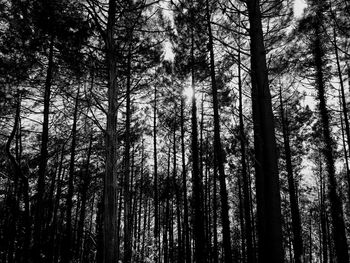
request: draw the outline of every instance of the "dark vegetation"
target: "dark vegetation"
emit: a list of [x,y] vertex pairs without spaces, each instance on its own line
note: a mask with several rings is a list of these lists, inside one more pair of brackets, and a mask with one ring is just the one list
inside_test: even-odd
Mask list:
[[350,1],[306,0],[307,7],[300,16],[293,13],[294,0],[176,0],[172,1],[142,0],[0,0],[0,262],[115,262],[214,263],[349,262],[350,216],[350,127],[349,122],[350,66]]

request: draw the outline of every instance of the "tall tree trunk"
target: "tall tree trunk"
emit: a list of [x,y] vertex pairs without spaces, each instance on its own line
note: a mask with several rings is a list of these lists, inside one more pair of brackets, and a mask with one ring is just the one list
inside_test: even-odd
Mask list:
[[[334,228],[333,235],[337,260],[337,262],[349,262],[348,247],[346,237],[342,206],[342,202],[337,192],[337,183],[335,175],[335,165],[333,147],[334,145],[330,130],[330,124],[325,95],[325,86],[323,68],[323,50],[320,37],[320,30],[319,25],[315,22],[314,26],[315,32],[313,44],[314,65],[316,72],[316,83],[319,112],[321,118],[323,138],[324,147],[323,148],[323,153],[325,157],[326,164],[326,168],[328,175],[328,193],[330,204],[330,209],[333,227]],[[322,17],[321,10],[317,10],[317,16]]]
[[109,0],[108,9],[108,15],[106,35],[106,63],[108,74],[108,100],[107,123],[107,127],[105,136],[106,154],[106,172],[104,180],[104,195],[103,228],[103,232],[104,242],[103,246],[104,250],[103,255],[103,263],[113,263],[117,261],[118,250],[117,243],[117,230],[118,226],[116,225],[117,213],[117,209],[116,205],[117,201],[117,134],[117,107],[118,97],[117,74],[117,70],[116,45],[114,41],[114,33],[116,18],[116,0]]
[[[153,126],[153,150],[154,172],[154,224],[154,235],[156,250],[159,250],[160,246],[159,242],[159,208],[158,187],[158,171],[157,164],[158,166],[157,157],[157,88],[155,84],[154,91],[154,105]],[[158,257],[158,253],[155,253],[154,257],[154,261],[157,263],[159,259]]]
[[6,262],[12,263],[16,259],[15,250],[15,245],[17,234],[17,224],[19,209],[19,203],[20,199],[19,190],[19,185],[20,179],[23,175],[22,174],[21,168],[17,161],[15,157],[11,152],[11,144],[16,134],[19,122],[20,116],[20,99],[19,94],[17,94],[16,103],[16,109],[14,123],[12,130],[6,143],[5,150],[7,156],[11,163],[13,170],[14,174],[13,185],[13,190],[11,194],[12,186],[9,190],[9,196],[7,197],[9,209],[10,216],[9,217],[10,221],[7,227],[7,233],[5,240],[7,239],[7,253]]
[[62,261],[65,263],[69,263],[72,258],[72,250],[73,246],[72,237],[73,239],[72,231],[73,233],[72,226],[72,213],[73,205],[74,183],[75,161],[76,141],[78,113],[79,103],[79,93],[80,86],[79,86],[75,101],[75,104],[73,116],[72,135],[71,150],[69,170],[68,187],[68,191],[66,203],[66,229],[64,246],[64,250],[62,256]]
[[312,211],[310,208],[309,223],[309,263],[312,263],[313,257],[312,252],[313,254],[312,245],[313,247],[312,236]]
[[[350,127],[349,123],[347,107],[343,79],[341,71],[339,56],[337,41],[335,27],[333,30],[334,42],[334,46],[336,58],[337,69],[340,85],[341,97],[340,95],[341,101],[341,103],[340,103],[343,114],[344,115],[345,131],[347,142],[349,152],[350,150]],[[346,153],[346,148],[344,148],[345,154],[345,159],[347,166],[347,178],[346,176],[348,187],[348,200],[350,200],[350,172],[348,164],[348,157]],[[344,132],[343,125],[342,126],[342,132]]]
[[[251,201],[250,197],[249,180],[247,171],[246,154],[246,140],[244,124],[243,117],[243,96],[242,87],[241,64],[241,55],[240,44],[238,47],[238,77],[239,99],[239,124],[240,138],[239,136],[240,141],[241,161],[241,167],[242,171],[241,171],[243,194],[243,205],[245,224],[245,233],[244,237],[246,242],[247,250],[247,263],[252,263],[256,262],[255,250],[253,244],[253,236],[252,223],[250,209],[250,205]],[[240,39],[237,40],[240,41]]]
[[46,77],[44,91],[44,101],[43,122],[41,138],[41,143],[40,160],[38,174],[38,178],[36,200],[36,204],[34,224],[34,249],[33,253],[34,261],[40,263],[42,259],[41,258],[41,251],[42,247],[41,240],[41,235],[42,227],[44,224],[43,220],[44,220],[42,211],[43,207],[43,202],[45,187],[45,179],[48,156],[49,127],[50,96],[51,92],[51,88],[53,75],[54,59],[54,35],[51,35],[49,51],[48,57],[48,61]]
[[[148,197],[144,196],[144,187],[145,189],[144,182],[144,140],[142,136],[141,153],[141,158],[140,177],[140,184],[139,203],[138,218],[138,222],[137,226],[138,228],[137,233],[137,237],[135,242],[137,242],[137,250],[140,254],[141,258],[141,260],[143,260],[141,250],[141,245],[142,243],[141,238],[141,234],[145,235],[144,234],[144,232],[142,233],[141,227],[142,209],[143,203],[143,199],[145,199]],[[144,214],[144,219],[146,216],[146,214]]]
[[102,200],[100,201],[98,201],[97,208],[97,212],[95,221],[96,227],[96,262],[98,263],[102,263],[106,262],[104,259],[104,233],[103,220],[104,214],[103,216],[104,204]]
[[209,7],[209,0],[206,0],[206,15],[208,31],[208,35],[209,39],[208,46],[210,57],[210,66],[211,84],[213,100],[214,124],[214,161],[217,165],[219,173],[220,192],[221,206],[222,233],[223,237],[224,259],[224,263],[230,263],[232,260],[230,228],[228,198],[226,186],[226,182],[224,166],[224,154],[221,143],[220,132],[220,125],[219,108],[217,95],[217,91],[215,71],[215,61],[213,47],[213,39],[211,27],[211,17]]
[[[22,171],[21,164],[22,147],[21,144],[22,137],[21,130],[21,95],[19,91],[16,97],[16,110],[13,130],[12,130],[7,142],[6,141],[5,150],[6,154],[9,159],[14,171],[14,193],[15,205],[14,209],[16,209],[15,214],[19,208],[21,197],[23,194],[24,208],[24,234],[23,253],[20,259],[21,262],[28,262],[29,258],[29,254],[31,235],[31,222],[30,211],[29,190],[29,186],[28,179]],[[10,152],[11,144],[16,134],[16,151],[15,153],[16,157]],[[15,225],[17,220],[15,215],[12,223]],[[13,233],[13,237],[12,240],[15,241],[16,237],[16,233]],[[18,259],[18,255],[14,255]]]
[[180,193],[177,182],[177,148],[176,139],[177,117],[177,106],[176,102],[174,106],[175,108],[174,114],[173,133],[173,177],[172,175],[173,184],[175,192],[176,211],[177,227],[177,262],[183,262],[182,245],[181,216],[180,197]]
[[247,262],[246,257],[247,250],[246,249],[246,234],[247,236],[245,229],[244,210],[243,202],[244,204],[244,202],[242,194],[242,184],[241,182],[242,180],[240,175],[238,178],[238,187],[237,185],[238,190],[239,206],[238,204],[239,214],[240,232],[241,244],[241,248],[240,250],[241,254],[240,254],[242,263],[243,262]]
[[346,141],[344,131],[344,124],[343,117],[344,116],[340,115],[341,126],[342,142],[343,149],[344,153],[345,166],[346,170],[346,180],[348,183],[348,200],[350,200],[350,176],[349,161],[347,157],[348,155],[346,147]]
[[127,70],[126,96],[126,117],[125,140],[125,144],[124,167],[124,227],[124,263],[131,263],[132,253],[132,228],[133,224],[132,207],[132,201],[131,194],[132,182],[130,179],[131,176],[130,171],[130,137],[131,115],[131,65],[132,61],[131,46],[131,38],[130,40],[129,47],[127,59]]
[[213,181],[213,199],[212,197],[213,205],[213,254],[212,252],[213,257],[213,261],[214,263],[218,263],[219,261],[219,256],[218,243],[217,224],[217,215],[218,211],[217,198],[217,167],[215,163],[214,162]]
[[143,206],[144,208],[143,227],[142,233],[143,233],[142,237],[141,252],[141,260],[144,261],[145,257],[145,245],[146,234],[148,234],[150,230],[147,231],[147,220],[149,216],[148,215],[148,204],[149,200],[148,198],[144,198]]
[[181,100],[181,140],[182,172],[182,180],[184,209],[184,225],[183,229],[184,235],[184,251],[186,263],[191,263],[191,247],[189,235],[188,209],[187,194],[187,174],[186,169],[185,148],[185,135],[184,124],[185,120],[184,113],[185,99],[182,95]]
[[282,232],[280,192],[277,161],[277,155],[273,115],[266,62],[266,51],[265,51],[261,17],[260,4],[260,0],[249,0],[247,3],[250,26],[251,69],[252,95],[253,118],[254,124],[255,165],[256,181],[258,233],[258,261],[275,263],[283,262],[284,258]]
[[319,161],[319,165],[320,185],[320,222],[321,226],[322,244],[322,251],[323,263],[328,263],[328,259],[327,238],[326,215],[327,217],[324,198],[325,194],[325,185],[323,173],[322,164],[322,159],[320,155]]
[[[165,205],[165,216],[163,233],[164,253],[164,263],[169,263],[169,237],[168,233],[170,233],[170,222],[169,224],[170,218],[170,195],[169,191],[167,191],[165,197],[166,198]],[[167,176],[165,180],[166,184],[166,189],[169,189],[170,185],[170,166],[171,150],[171,146],[169,145],[167,160]]]
[[93,136],[91,133],[89,144],[85,166],[84,177],[82,184],[81,195],[81,205],[79,222],[77,235],[78,255],[82,254],[84,249],[85,248],[81,245],[84,238],[84,227],[85,223],[86,205],[88,197],[87,196],[91,180],[90,170],[89,170],[92,147]]
[[200,177],[199,164],[198,134],[198,129],[196,97],[195,92],[195,84],[194,53],[194,33],[192,27],[191,36],[191,87],[193,91],[192,100],[191,118],[192,134],[192,173],[193,203],[194,215],[193,226],[195,246],[194,257],[194,262],[199,263],[205,263],[207,259],[206,255],[205,238],[204,219],[202,203],[203,199],[203,194],[202,181]]
[[60,204],[62,189],[62,182],[64,178],[65,172],[65,168],[63,167],[63,163],[65,155],[65,143],[60,147],[62,147],[61,151],[61,155],[59,165],[57,179],[57,187],[56,192],[55,201],[52,218],[51,220],[52,222],[52,231],[50,251],[51,251],[48,255],[48,260],[51,262],[57,262],[55,261],[58,256],[58,252],[59,246],[57,246],[59,238],[57,234],[58,232],[58,213]]
[[289,197],[292,221],[293,243],[294,257],[295,263],[301,263],[302,259],[303,247],[302,233],[300,215],[299,209],[294,180],[292,162],[292,156],[290,147],[289,134],[288,120],[286,119],[284,109],[282,97],[282,92],[280,87],[280,106],[282,126],[283,138],[284,145],[286,166],[287,172]]
[[[205,186],[207,194],[206,198],[207,198],[205,214],[206,215],[207,229],[207,233],[208,247],[207,249],[209,262],[212,262],[213,256],[213,251],[212,240],[213,236],[212,223],[212,180],[213,180],[212,176],[210,172],[210,155],[208,150],[206,152],[205,163],[205,167],[206,173],[205,178],[206,182],[206,186]],[[207,131],[206,138],[206,148],[207,150],[209,146],[209,131]]]

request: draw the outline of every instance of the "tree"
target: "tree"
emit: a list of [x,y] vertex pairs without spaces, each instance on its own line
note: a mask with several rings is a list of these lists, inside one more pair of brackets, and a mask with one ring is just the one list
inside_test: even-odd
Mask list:
[[333,235],[336,254],[338,262],[348,261],[348,251],[342,207],[342,202],[337,192],[337,182],[335,172],[335,166],[334,143],[331,133],[330,118],[327,107],[326,94],[325,95],[326,89],[327,73],[325,72],[326,60],[325,56],[326,52],[324,41],[324,32],[322,31],[322,27],[325,18],[324,13],[328,7],[327,3],[322,3],[311,1],[310,5],[312,12],[301,22],[301,26],[308,30],[312,33],[312,37],[309,46],[312,56],[312,65],[314,69],[314,74],[315,84],[317,91],[318,109],[322,125],[322,138],[323,146],[322,151],[324,155],[326,164],[326,169],[328,176],[328,196],[330,203],[331,217],[334,230],[333,231]]
[[117,136],[117,106],[119,93],[117,83],[117,47],[114,39],[117,7],[115,0],[109,0],[108,5],[108,18],[106,30],[106,50],[105,57],[108,74],[108,101],[107,124],[105,141],[106,149],[106,172],[104,182],[104,205],[103,230],[104,244],[103,263],[111,263],[117,261],[118,248],[116,245],[118,241],[116,220],[117,216],[116,200],[117,194],[117,177],[116,173],[117,169],[117,149],[118,145]]
[[220,127],[219,110],[217,92],[215,69],[215,62],[213,44],[213,37],[211,27],[211,14],[210,9],[209,2],[210,1],[206,0],[206,16],[208,31],[208,47],[210,59],[210,70],[211,82],[213,101],[214,123],[214,149],[215,153],[214,155],[215,165],[218,167],[219,173],[220,190],[221,204],[222,205],[221,210],[222,216],[221,214],[223,229],[223,243],[225,256],[224,258],[227,263],[232,261],[231,249],[230,232],[229,212],[227,192],[225,179],[224,160],[224,154],[222,148],[220,134]]
[[251,44],[251,68],[252,100],[254,129],[255,165],[257,199],[258,241],[258,261],[263,262],[267,261],[274,262],[283,262],[282,234],[281,214],[277,158],[274,124],[266,63],[266,59],[261,19],[260,1],[256,0],[247,1],[250,27],[249,33]]

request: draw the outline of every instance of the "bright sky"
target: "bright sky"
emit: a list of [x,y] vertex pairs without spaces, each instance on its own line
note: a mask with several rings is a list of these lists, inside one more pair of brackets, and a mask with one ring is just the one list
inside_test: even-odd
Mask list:
[[304,13],[303,12],[307,5],[305,0],[295,0],[294,5],[294,14],[296,18],[302,17],[300,16]]

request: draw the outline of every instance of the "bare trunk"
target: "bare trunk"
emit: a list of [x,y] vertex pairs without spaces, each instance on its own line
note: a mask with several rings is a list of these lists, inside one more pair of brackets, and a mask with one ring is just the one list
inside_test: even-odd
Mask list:
[[36,205],[34,225],[34,249],[33,253],[34,261],[40,263],[42,259],[41,258],[41,252],[42,246],[41,241],[41,235],[42,227],[44,224],[43,220],[44,220],[42,211],[43,207],[43,202],[45,187],[45,181],[47,162],[48,157],[49,123],[50,99],[52,80],[53,76],[54,58],[54,37],[52,34],[50,41],[50,45],[48,57],[48,62],[45,85],[44,90],[44,104],[43,121],[43,125],[41,139],[41,145],[40,160],[38,174],[38,178],[36,200],[37,200]]
[[[157,88],[155,84],[154,91],[154,106],[153,127],[153,148],[154,170],[154,235],[156,248],[160,249],[160,245],[158,241],[159,239],[159,213],[158,182],[158,171],[157,164],[158,166],[157,157],[157,114]],[[159,259],[157,253],[155,253],[154,257],[154,261],[157,263]]]
[[266,64],[266,59],[261,19],[260,4],[260,0],[249,0],[247,3],[250,26],[251,67],[252,99],[254,128],[255,164],[256,181],[258,233],[259,246],[258,255],[258,262],[265,262],[278,263],[283,262],[284,258],[283,247],[280,198],[280,192],[277,161],[277,155],[273,116],[267,69]]
[[322,164],[322,159],[320,158],[319,162],[320,188],[320,218],[322,242],[322,251],[323,263],[328,263],[328,259],[327,238],[326,215],[327,217],[326,210],[324,197],[325,195],[325,185],[323,173]]
[[113,263],[117,261],[118,249],[117,245],[118,243],[117,229],[118,227],[116,223],[117,215],[117,209],[116,205],[117,201],[117,135],[117,102],[118,98],[116,54],[116,46],[114,40],[114,33],[116,14],[116,0],[109,0],[106,39],[106,61],[108,73],[108,100],[107,127],[105,136],[106,158],[106,172],[104,180],[104,199],[103,222],[103,235],[104,239],[103,250],[103,263]]
[[315,37],[313,45],[314,59],[314,64],[316,72],[316,85],[318,93],[317,96],[319,103],[319,109],[322,125],[323,140],[324,144],[323,153],[325,157],[326,164],[326,168],[328,175],[328,194],[330,202],[331,217],[334,230],[333,235],[337,260],[340,263],[349,261],[348,248],[346,237],[342,206],[342,202],[337,192],[337,183],[335,173],[333,145],[333,141],[330,130],[330,122],[326,103],[324,78],[323,71],[323,52],[320,37],[320,26],[315,24]]
[[241,161],[241,170],[242,168],[241,174],[242,178],[243,198],[243,205],[245,224],[245,233],[244,237],[247,248],[247,263],[252,263],[256,262],[256,258],[255,251],[253,244],[253,236],[252,223],[250,210],[250,204],[251,202],[249,185],[250,185],[247,171],[246,150],[246,140],[244,124],[243,117],[243,97],[242,90],[241,67],[241,57],[240,46],[238,46],[238,77],[239,99],[239,122],[240,138],[239,136],[240,141]]
[[192,81],[191,86],[193,91],[192,100],[191,127],[192,125],[192,172],[193,200],[194,218],[193,222],[194,234],[195,246],[194,259],[196,263],[205,263],[207,258],[206,255],[205,238],[204,219],[202,203],[203,199],[203,194],[202,181],[200,177],[199,164],[198,134],[198,130],[196,98],[195,94],[194,63],[194,37],[192,29],[191,44],[191,57],[192,71],[191,73],[192,77]]
[[[350,127],[349,123],[347,106],[346,101],[344,85],[341,70],[339,58],[337,41],[335,28],[333,29],[334,41],[334,45],[336,58],[337,70],[340,83],[341,97],[340,95],[341,101],[341,108],[344,116],[345,130],[346,137],[347,141],[348,149],[350,152]],[[348,187],[348,200],[350,200],[350,172],[348,162],[348,157],[346,153],[346,147],[344,147],[346,165],[347,167],[347,178],[346,176]],[[342,132],[344,132],[343,125],[342,126]]]
[[280,88],[280,105],[282,126],[283,138],[285,154],[286,165],[288,181],[288,185],[289,197],[292,220],[293,244],[294,253],[294,257],[295,263],[301,263],[302,259],[303,247],[302,233],[300,215],[294,180],[292,162],[292,156],[290,146],[289,137],[289,133],[288,120],[286,119],[284,109],[282,97],[282,92]]
[[213,47],[213,37],[212,35],[210,17],[209,2],[210,1],[206,0],[206,11],[209,41],[208,46],[210,57],[210,67],[211,83],[213,100],[214,122],[214,161],[218,167],[219,175],[220,190],[221,208],[222,232],[223,237],[224,259],[224,263],[230,263],[232,260],[231,242],[230,233],[229,208],[228,203],[228,198],[227,194],[225,173],[224,166],[224,154],[221,143],[220,132],[220,125],[219,108],[217,95],[217,91],[215,71],[215,61]]
[[71,151],[69,171],[68,187],[68,191],[66,205],[66,231],[65,236],[66,234],[64,245],[65,245],[64,249],[62,261],[65,263],[69,263],[72,258],[72,250],[73,246],[72,237],[73,239],[72,232],[73,232],[72,227],[72,218],[73,200],[72,200],[74,192],[74,188],[73,181],[74,183],[75,161],[76,142],[77,126],[78,112],[79,100],[79,86],[75,101],[75,106],[73,116],[72,136]]
[[183,229],[184,235],[184,250],[186,263],[191,263],[191,248],[189,236],[188,210],[187,193],[187,175],[186,171],[185,154],[185,144],[184,139],[185,135],[184,126],[184,107],[185,101],[184,97],[181,97],[181,145],[182,167],[182,182],[183,188],[184,210],[184,225]]
[[127,61],[127,73],[126,94],[126,118],[125,141],[124,169],[124,206],[124,262],[127,263],[131,262],[132,256],[132,228],[133,224],[132,205],[131,191],[132,185],[130,169],[130,137],[131,115],[131,62],[132,58],[131,51],[131,43],[129,43],[129,47]]
[[85,220],[87,197],[88,192],[91,180],[90,170],[89,170],[92,145],[93,136],[91,134],[89,145],[85,167],[85,171],[84,178],[82,183],[81,198],[81,205],[79,223],[78,228],[77,239],[78,251],[78,255],[82,254],[84,249],[84,248],[81,244],[83,243],[84,237],[84,230]]

